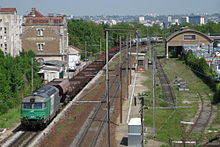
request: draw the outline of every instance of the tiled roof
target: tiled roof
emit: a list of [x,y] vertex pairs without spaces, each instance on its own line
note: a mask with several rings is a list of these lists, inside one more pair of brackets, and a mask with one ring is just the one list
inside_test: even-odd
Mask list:
[[0,8],[0,12],[16,12],[16,8]]
[[54,16],[48,17],[46,17],[38,11],[37,12],[36,8],[32,8],[31,12],[25,17],[25,21],[24,24],[57,24],[64,23],[64,17],[57,17],[59,16],[55,17]]
[[63,23],[63,19],[64,21],[63,17],[29,17],[27,18],[26,19],[25,24],[39,24],[52,23],[56,24],[57,23]]
[[70,45],[69,48],[68,54],[80,54],[81,50],[78,48],[74,46]]
[[70,50],[71,48],[77,50],[77,51],[81,51],[82,50],[72,45],[69,45]]

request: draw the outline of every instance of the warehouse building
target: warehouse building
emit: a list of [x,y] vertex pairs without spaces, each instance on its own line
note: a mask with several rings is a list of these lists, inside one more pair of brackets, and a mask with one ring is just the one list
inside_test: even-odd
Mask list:
[[183,46],[199,46],[197,47],[204,46],[209,46],[212,44],[213,40],[206,35],[198,31],[189,28],[185,28],[172,34],[168,37],[167,37],[166,41],[166,45],[165,50],[166,56],[167,58],[171,55],[175,57],[177,57],[182,54]]

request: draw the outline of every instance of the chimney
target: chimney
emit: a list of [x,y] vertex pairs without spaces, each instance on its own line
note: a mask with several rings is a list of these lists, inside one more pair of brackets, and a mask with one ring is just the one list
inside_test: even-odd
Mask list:
[[36,8],[32,8],[32,12],[36,11]]
[[31,12],[31,16],[34,17],[35,17],[35,14],[36,8],[32,8]]
[[50,17],[54,17],[54,13],[48,13],[49,18]]

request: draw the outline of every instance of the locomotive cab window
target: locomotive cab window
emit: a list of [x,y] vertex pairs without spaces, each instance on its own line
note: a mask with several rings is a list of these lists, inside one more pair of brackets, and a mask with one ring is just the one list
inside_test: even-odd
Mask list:
[[24,109],[42,109],[46,108],[46,103],[23,103],[22,106]]
[[24,109],[32,109],[32,104],[30,103],[23,103],[22,106]]
[[34,103],[33,105],[33,109],[42,109],[43,103]]
[[47,103],[45,103],[47,102],[43,103],[43,108],[47,108]]

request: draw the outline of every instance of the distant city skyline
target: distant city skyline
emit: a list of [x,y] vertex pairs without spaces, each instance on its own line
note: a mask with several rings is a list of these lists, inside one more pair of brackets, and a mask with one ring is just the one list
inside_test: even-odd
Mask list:
[[22,15],[26,14],[30,12],[31,8],[36,8],[41,12],[46,15],[49,13],[54,13],[61,14],[59,13],[76,16],[80,16],[111,15],[142,15],[151,13],[155,13],[161,15],[185,14],[192,14],[190,13],[199,14],[204,14],[206,13],[211,14],[216,13],[220,13],[220,0],[209,0],[211,1],[203,0],[156,0],[152,1],[146,0],[141,0],[137,1],[131,0],[82,0],[78,1],[74,0],[1,0],[0,7],[4,8],[11,7],[17,8],[18,13]]

